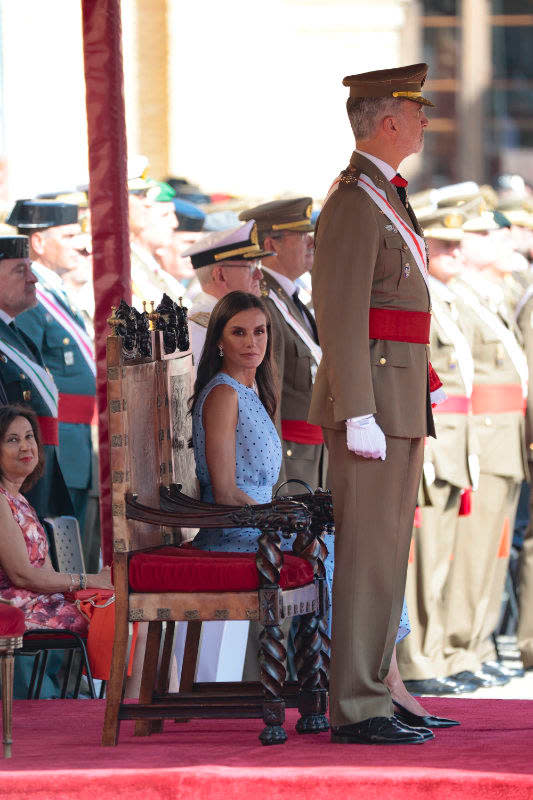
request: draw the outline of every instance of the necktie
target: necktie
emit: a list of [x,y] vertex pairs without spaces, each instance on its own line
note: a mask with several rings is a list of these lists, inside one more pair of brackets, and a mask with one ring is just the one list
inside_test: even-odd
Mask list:
[[292,295],[293,302],[300,312],[304,319],[308,321],[312,330],[313,336],[315,343],[318,343],[318,334],[317,330],[316,323],[313,316],[309,311],[305,305],[299,298],[299,292],[297,288]]
[[408,181],[403,178],[398,172],[391,180],[391,183],[394,185],[402,203],[407,208],[407,191]]

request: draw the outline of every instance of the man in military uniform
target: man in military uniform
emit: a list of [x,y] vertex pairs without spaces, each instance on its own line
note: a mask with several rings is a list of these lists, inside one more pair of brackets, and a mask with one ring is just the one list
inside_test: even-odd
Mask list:
[[257,235],[257,227],[251,219],[248,223],[230,230],[220,231],[205,235],[187,249],[183,255],[190,258],[193,267],[197,274],[202,290],[195,300],[188,313],[189,335],[195,366],[199,363],[212,310],[218,301],[231,291],[244,291],[260,296],[261,269],[259,260],[264,253],[255,242]]
[[[279,484],[291,479],[302,479],[313,489],[325,485],[326,462],[322,431],[320,426],[308,424],[307,420],[314,379],[321,357],[316,324],[313,315],[299,298],[298,279],[312,267],[313,245],[311,216],[312,200],[308,197],[274,201],[251,208],[241,213],[240,220],[256,219],[261,245],[274,254],[262,260],[263,278],[261,289],[273,318],[274,351],[281,388],[280,416],[283,459]],[[290,484],[283,490],[285,494],[294,492],[298,487]]]
[[16,317],[36,304],[36,278],[31,269],[28,238],[24,236],[0,237],[0,382],[3,388],[3,402],[29,405],[38,416],[45,456],[45,468],[44,475],[26,496],[41,518],[72,513],[71,500],[61,472],[58,457],[58,422],[57,417],[58,393],[52,377],[45,368],[40,352],[29,337],[24,334],[15,323]]
[[510,540],[520,486],[527,473],[524,432],[524,413],[528,374],[526,358],[512,328],[512,316],[505,304],[502,289],[495,278],[497,263],[503,256],[508,243],[491,211],[482,211],[465,221],[461,252],[466,268],[449,284],[468,316],[474,320],[471,344],[475,367],[472,397],[473,423],[479,441],[480,463],[479,487],[473,498],[471,515],[461,518],[447,592],[447,614],[445,656],[448,675],[463,680],[475,681],[483,687],[509,681],[509,671],[497,664],[491,636],[499,620],[501,601],[510,553]]
[[87,333],[83,317],[67,294],[62,277],[65,273],[80,266],[81,258],[75,247],[76,241],[81,234],[77,205],[39,200],[25,200],[17,202],[8,219],[9,223],[28,234],[33,270],[39,280],[37,287],[37,305],[19,316],[16,324],[36,345],[59,390],[59,459],[83,537],[88,494],[92,475],[92,457],[91,424],[95,418],[96,371],[93,344]]
[[454,552],[460,512],[466,512],[464,499],[469,498],[470,487],[478,488],[479,460],[473,435],[470,409],[474,374],[474,365],[469,342],[461,328],[461,320],[455,296],[446,285],[462,269],[457,250],[463,234],[462,227],[463,217],[457,209],[435,207],[418,216],[424,229],[424,236],[428,244],[430,281],[432,302],[431,361],[446,389],[447,399],[435,408],[436,440],[431,438],[426,441],[421,497],[421,526],[414,531],[413,558],[408,569],[406,596],[412,631],[398,646],[398,664],[407,689],[413,694],[456,694],[462,691],[473,691],[477,687],[471,683],[455,682],[447,679],[444,652],[446,616],[445,591]]
[[401,617],[413,520],[423,461],[424,436],[434,435],[430,391],[440,389],[428,366],[430,303],[425,247],[421,230],[406,197],[406,181],[396,173],[402,159],[421,150],[427,121],[423,105],[433,105],[421,95],[428,65],[417,65],[350,76],[342,82],[351,89],[347,107],[357,147],[347,168],[331,188],[317,224],[315,257],[313,265],[313,301],[323,355],[314,386],[308,421],[323,427],[329,458],[328,483],[332,487],[336,528],[331,671],[330,676],[330,714],[333,741],[349,743],[421,743],[432,736],[402,725],[393,714],[392,698],[385,684]]

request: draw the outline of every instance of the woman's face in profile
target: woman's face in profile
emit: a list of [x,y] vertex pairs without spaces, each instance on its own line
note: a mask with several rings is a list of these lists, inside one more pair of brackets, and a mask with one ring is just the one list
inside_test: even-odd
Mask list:
[[38,448],[31,424],[25,417],[19,416],[14,419],[9,426],[0,444],[0,462],[2,473],[6,478],[13,480],[24,479],[31,474],[38,464]]
[[262,362],[265,355],[268,340],[267,323],[264,313],[260,309],[252,308],[237,313],[225,324],[219,344],[223,351],[223,366],[237,369],[256,369]]

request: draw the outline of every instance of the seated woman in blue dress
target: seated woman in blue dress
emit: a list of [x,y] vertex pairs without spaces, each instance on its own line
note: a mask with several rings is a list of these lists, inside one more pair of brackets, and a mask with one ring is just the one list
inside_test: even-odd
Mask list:
[[[194,450],[202,500],[218,504],[237,505],[269,503],[272,498],[272,490],[278,479],[282,457],[281,443],[274,423],[278,396],[275,368],[272,358],[270,315],[263,301],[254,295],[236,291],[220,299],[211,314],[191,402]],[[201,529],[193,541],[193,547],[213,551],[252,552],[257,549],[258,529]],[[394,699],[416,714],[428,714],[405,690],[394,656],[386,682]],[[325,542],[329,552],[325,562],[327,584],[330,597],[333,577],[334,535],[325,535]],[[397,642],[410,631],[407,613],[404,605]],[[292,550],[292,540],[282,540],[282,550]]]

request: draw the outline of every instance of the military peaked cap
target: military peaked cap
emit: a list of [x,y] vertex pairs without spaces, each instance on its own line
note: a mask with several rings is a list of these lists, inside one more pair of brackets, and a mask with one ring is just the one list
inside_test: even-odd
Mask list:
[[420,63],[403,67],[373,71],[349,76],[343,78],[343,85],[350,88],[350,93],[347,104],[349,110],[354,101],[360,98],[383,98],[387,97],[408,99],[423,105],[434,106],[433,102],[422,96],[422,90],[428,70],[428,65],[424,63]]
[[29,259],[29,238],[26,236],[2,236],[0,239],[0,260],[11,259]]
[[263,251],[259,246],[257,228],[253,219],[245,224],[231,230],[217,231],[206,235],[189,247],[182,255],[190,257],[193,268],[199,268],[207,265],[220,263],[224,261],[252,261],[264,257],[272,255],[272,253]]
[[41,229],[78,223],[78,205],[59,202],[28,199],[16,200],[15,205],[5,223],[21,229]]
[[311,220],[312,208],[312,197],[300,197],[297,198],[271,201],[243,211],[239,215],[239,219],[245,221],[252,219],[256,222],[261,243],[268,234],[289,231],[306,232],[315,229]]

